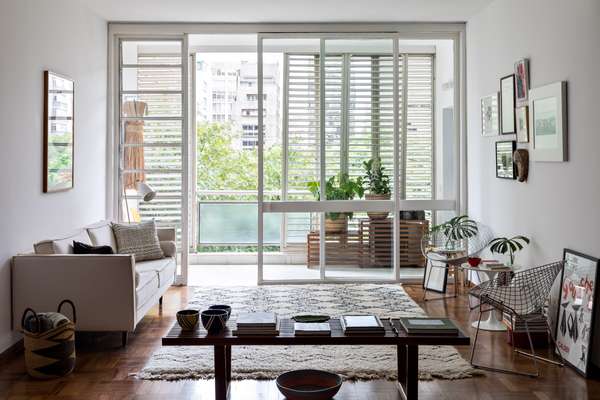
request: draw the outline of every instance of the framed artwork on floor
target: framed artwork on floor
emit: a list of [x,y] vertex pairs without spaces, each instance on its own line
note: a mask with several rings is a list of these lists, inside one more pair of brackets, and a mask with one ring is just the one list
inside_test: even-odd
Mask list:
[[563,81],[530,90],[529,97],[529,131],[533,139],[533,157],[534,161],[563,162],[568,160],[567,153],[567,83]]
[[592,352],[594,345],[594,330],[597,296],[596,284],[598,277],[599,259],[568,249],[564,249],[564,267],[561,279],[561,287],[556,330],[557,353],[559,351],[565,361],[581,374],[587,377],[590,372]]
[[500,79],[500,108],[501,134],[512,134],[516,133],[515,112],[515,75],[511,74]]
[[514,153],[516,149],[516,141],[496,141],[496,177],[503,179],[516,179],[516,175],[514,159]]
[[516,110],[517,139],[518,143],[525,143],[529,142],[529,138],[528,111],[528,106],[518,107]]
[[438,266],[432,266],[432,262],[430,260],[426,265],[425,272],[423,280],[423,287],[425,290],[429,290],[441,293],[445,293],[446,291],[448,275],[448,269],[444,267]]
[[499,134],[499,121],[498,98],[499,96],[497,92],[495,93],[481,98],[481,116],[482,136],[495,136]]
[[515,79],[515,87],[516,107],[522,107],[528,105],[529,79],[529,59],[521,59],[515,63],[514,67]]
[[73,188],[74,164],[74,81],[67,77],[50,71],[44,71],[44,104],[43,137],[43,192],[47,193],[68,190]]

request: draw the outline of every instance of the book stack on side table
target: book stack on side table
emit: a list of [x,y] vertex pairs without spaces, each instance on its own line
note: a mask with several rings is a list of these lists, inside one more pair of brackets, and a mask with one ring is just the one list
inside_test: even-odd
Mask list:
[[340,318],[340,323],[345,335],[377,334],[385,334],[385,330],[379,318],[373,315],[345,315]]
[[404,330],[409,334],[432,335],[454,336],[459,334],[459,331],[455,324],[448,318],[438,318],[416,317],[406,317],[404,318],[399,318],[400,323]]
[[263,336],[275,336],[279,335],[279,321],[276,314],[271,312],[258,312],[256,313],[243,313],[238,316],[236,323],[237,327],[232,333],[233,335],[240,336],[244,335]]

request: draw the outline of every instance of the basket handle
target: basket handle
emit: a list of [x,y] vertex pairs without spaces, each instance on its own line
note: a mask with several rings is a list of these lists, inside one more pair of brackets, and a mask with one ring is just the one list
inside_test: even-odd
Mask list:
[[63,304],[67,303],[71,306],[72,310],[73,318],[73,322],[76,323],[76,310],[74,304],[71,300],[66,299],[62,301],[61,301],[58,306],[57,310],[60,314]]
[[35,318],[36,324],[37,330],[36,328],[36,333],[39,332],[40,325],[39,320],[39,318],[37,314],[34,310],[30,308],[26,308],[22,316],[21,323],[21,327],[24,332],[25,330],[25,325],[24,327],[25,319],[26,317],[29,312],[33,313],[33,314]]

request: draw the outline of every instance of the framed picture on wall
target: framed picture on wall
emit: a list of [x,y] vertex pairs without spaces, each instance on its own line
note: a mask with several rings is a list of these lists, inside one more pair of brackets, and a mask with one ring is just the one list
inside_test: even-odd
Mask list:
[[496,177],[503,179],[516,179],[516,175],[514,159],[514,153],[516,149],[516,141],[496,141]]
[[516,107],[522,107],[528,105],[529,79],[529,63],[528,59],[521,59],[515,63],[514,67],[515,79],[515,89]]
[[43,132],[43,193],[62,191],[72,189],[74,184],[73,178],[74,174],[74,81],[67,77],[50,71],[44,71],[44,109]]
[[518,143],[525,143],[529,142],[529,136],[528,113],[528,106],[518,107],[516,110],[517,139]]
[[529,95],[530,132],[533,138],[533,157],[534,161],[564,162],[568,160],[567,153],[567,83],[564,81],[547,85],[542,87],[531,89]]
[[594,330],[597,296],[596,284],[598,277],[599,259],[569,249],[565,249],[563,257],[564,261],[564,267],[561,282],[561,289],[556,330],[556,339],[557,349],[563,357],[564,361],[571,365],[576,371],[585,376],[589,375],[592,362],[591,358],[594,345]]
[[495,136],[499,134],[499,125],[498,98],[499,96],[497,92],[495,93],[481,98],[481,116],[482,136]]
[[515,75],[511,74],[500,79],[500,99],[501,119],[500,117],[501,125],[501,134],[512,134],[516,133],[515,112]]

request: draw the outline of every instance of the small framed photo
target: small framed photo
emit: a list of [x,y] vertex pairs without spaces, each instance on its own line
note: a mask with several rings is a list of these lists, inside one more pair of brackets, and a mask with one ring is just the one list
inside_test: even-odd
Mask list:
[[522,59],[518,61],[514,64],[515,82],[516,107],[522,107],[528,105],[529,79],[529,59]]
[[528,106],[518,107],[516,110],[517,137],[517,141],[520,143],[525,143],[529,142],[529,136],[528,113]]
[[529,130],[533,138],[533,157],[534,161],[541,162],[545,161],[552,162],[563,162],[567,160],[567,83],[564,81],[547,85],[542,87],[531,89],[529,95]]
[[499,103],[498,99],[499,95],[498,92],[481,98],[481,116],[482,136],[497,136],[499,133],[499,116],[498,107]]
[[516,141],[496,141],[496,177],[503,179],[509,179],[513,180],[516,179],[516,174],[514,160],[514,153],[516,149]]
[[448,276],[448,269],[444,266],[440,266],[432,265],[432,262],[428,262],[426,266],[425,273],[423,279],[423,289],[428,290],[434,291],[440,293],[444,293],[446,292]]
[[586,377],[590,375],[592,365],[597,367],[595,357],[596,348],[600,342],[595,336],[596,321],[598,294],[597,285],[598,279],[599,259],[569,249],[565,249],[563,258],[564,262],[560,286],[561,290],[556,325],[556,346],[564,361],[571,365],[577,372]]
[[511,74],[500,79],[500,88],[501,128],[501,134],[512,134],[516,133],[515,112],[515,75]]

